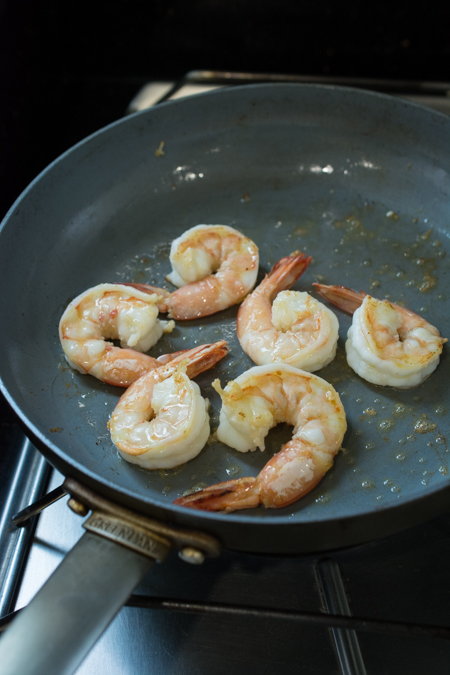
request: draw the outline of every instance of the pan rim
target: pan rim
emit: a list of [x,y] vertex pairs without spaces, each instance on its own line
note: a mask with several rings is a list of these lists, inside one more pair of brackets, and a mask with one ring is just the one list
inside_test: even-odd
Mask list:
[[[110,488],[111,484],[64,452],[43,432],[30,421],[7,387],[0,372],[0,390],[24,425],[50,453],[55,455],[78,472],[85,474],[93,481],[105,488]],[[136,117],[143,117],[152,113],[148,109],[115,121],[96,131],[69,148],[55,159],[36,176],[15,201],[6,214],[0,226],[0,234],[16,209],[40,180],[45,175],[72,153],[106,132],[126,123]],[[251,88],[255,90],[298,89],[320,89],[344,91],[358,95],[394,100],[401,106],[414,107],[425,111],[429,114],[430,110],[423,105],[392,96],[388,94],[338,85],[327,85],[304,83],[259,83],[233,87],[233,91]],[[194,514],[198,521],[207,524],[218,520],[230,523],[234,526],[242,524],[254,526],[263,525],[269,522],[274,525],[287,525],[291,516],[271,514],[269,520],[246,516],[244,511],[228,514],[203,512],[199,511]],[[450,491],[450,486],[432,485],[424,495],[403,498],[397,503],[375,506],[359,511],[357,515],[347,516],[352,519],[365,516],[371,513],[395,510],[412,502],[419,503],[431,496]],[[170,503],[159,505],[151,498],[139,497],[131,490],[116,484],[113,489],[120,496],[124,496],[162,509],[169,514],[183,515],[186,510]],[[347,518],[342,516],[336,517],[327,517],[307,521],[310,525],[327,521],[328,523],[341,522]],[[224,88],[216,91],[201,93],[200,97],[216,97],[226,95],[231,89]],[[185,105],[187,98],[161,103],[158,108]],[[437,111],[430,111],[434,115],[449,123],[448,116]]]
[[225,86],[215,90],[200,93],[182,98],[164,101],[144,110],[133,112],[98,129],[71,146],[56,157],[43,169],[32,180],[16,198],[0,222],[0,233],[16,208],[38,181],[67,156],[95,138],[114,128],[125,124],[135,118],[148,116],[154,111],[174,106],[182,106],[189,102],[203,98],[223,96],[231,91],[273,89],[302,89],[339,91],[386,100],[395,101],[400,105],[415,108],[442,119],[445,123],[449,123],[449,116],[444,113],[430,108],[423,104],[408,100],[400,96],[396,96],[382,92],[356,87],[333,84],[299,83],[289,82],[285,83],[279,82],[272,83],[252,83],[240,85]]

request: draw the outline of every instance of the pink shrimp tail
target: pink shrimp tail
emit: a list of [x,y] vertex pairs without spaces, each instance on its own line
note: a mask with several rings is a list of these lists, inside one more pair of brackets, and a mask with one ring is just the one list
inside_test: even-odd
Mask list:
[[165,354],[163,354],[157,357],[156,360],[160,365],[164,365],[172,361],[176,358],[193,350],[189,349],[185,349],[187,350],[181,350],[176,352]]
[[228,353],[229,349],[225,339],[214,343],[204,344],[189,350],[178,352],[176,357],[168,363],[175,364],[184,360],[188,360],[186,372],[190,379],[211,368]]
[[271,288],[271,294],[270,301],[273,301],[276,296],[280,292],[291,288],[306,270],[312,260],[312,256],[307,256],[303,253],[299,251],[295,251],[289,256],[284,257],[277,262],[263,280],[260,286],[266,288]]
[[194,348],[161,355],[157,359],[130,349],[121,349],[114,347],[108,350],[104,368],[105,374],[102,379],[105,383],[120,387],[127,388],[137,380],[147,374],[170,364],[176,365],[184,360],[188,361],[186,372],[191,379],[211,368],[228,353],[229,349],[225,340],[223,340],[216,343],[200,345]]
[[181,497],[174,501],[174,504],[194,509],[208,511],[222,511],[227,512],[256,507],[261,503],[257,481],[257,479],[252,477],[247,477],[224,482],[208,487],[202,490],[186,496]]
[[360,307],[367,294],[363,292],[358,292],[350,288],[340,285],[327,285],[316,283],[312,283],[319,293],[319,294],[331,303],[347,313],[352,314]]

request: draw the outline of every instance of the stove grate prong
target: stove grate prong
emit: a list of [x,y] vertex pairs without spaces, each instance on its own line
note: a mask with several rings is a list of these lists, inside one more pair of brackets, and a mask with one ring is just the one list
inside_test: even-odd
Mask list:
[[63,486],[61,485],[39,499],[24,509],[13,515],[12,520],[16,527],[22,527],[34,516],[39,514],[40,512],[66,495],[67,493]]

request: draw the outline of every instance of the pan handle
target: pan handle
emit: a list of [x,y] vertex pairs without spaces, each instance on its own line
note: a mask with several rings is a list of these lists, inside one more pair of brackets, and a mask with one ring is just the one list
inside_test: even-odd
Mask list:
[[0,640],[0,675],[69,675],[74,672],[153,564],[155,560],[122,545],[91,532],[86,532],[30,603],[18,616]]

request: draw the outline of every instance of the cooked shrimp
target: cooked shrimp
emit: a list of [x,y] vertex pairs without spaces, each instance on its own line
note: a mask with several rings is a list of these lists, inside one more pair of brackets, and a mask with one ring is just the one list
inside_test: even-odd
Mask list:
[[189,379],[212,367],[228,352],[225,340],[214,344],[202,345],[186,352],[165,365],[145,374],[131,385],[121,397],[108,422],[112,440],[125,460],[147,469],[173,468],[197,456],[207,441],[210,431],[207,401],[202,397],[198,385]]
[[217,484],[190,495],[178,499],[173,503],[192,508],[213,511],[230,511],[255,507],[261,504],[269,508],[280,508],[295,502],[313,489],[332,466],[334,457],[340,448],[346,429],[346,416],[338,394],[333,387],[319,377],[285,364],[272,364],[252,368],[227,385],[223,391],[217,379],[213,385],[222,397],[222,407],[217,435],[220,440],[240,452],[254,451],[257,447],[264,451],[264,440],[270,429],[282,421],[294,426],[293,437],[265,466],[257,477],[246,477]]
[[[147,293],[119,284],[100,284],[82,293],[71,302],[63,313],[59,327],[60,340],[69,365],[80,373],[92,375],[109,384],[126,387],[142,374],[161,365],[159,361],[143,353],[155,344],[162,334],[173,330],[174,322],[159,321],[157,303],[161,300],[161,296]],[[116,347],[106,339],[119,339],[123,348]],[[171,359],[170,355],[165,355],[162,360]]]
[[257,365],[282,362],[309,372],[314,372],[331,362],[335,356],[338,337],[338,321],[335,315],[321,303],[311,297],[308,293],[288,290],[306,269],[312,258],[296,252],[276,263],[270,272],[240,306],[237,319],[237,333],[241,346]]
[[353,315],[353,321],[348,333],[346,345],[347,360],[352,369],[361,377],[374,384],[404,388],[411,388],[422,382],[437,368],[444,343],[448,340],[441,337],[437,329],[420,316],[410,310],[385,300],[379,300],[343,286],[314,284],[322,296],[345,311]]
[[165,296],[160,305],[160,311],[169,311],[169,317],[178,320],[186,320],[199,318],[218,312],[241,302],[252,289],[256,281],[259,263],[258,247],[249,239],[233,228],[222,225],[198,225],[188,230],[171,243],[170,259],[173,269],[166,278],[179,289],[171,293],[165,290],[152,286],[143,286]]

